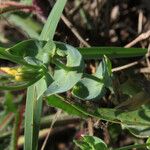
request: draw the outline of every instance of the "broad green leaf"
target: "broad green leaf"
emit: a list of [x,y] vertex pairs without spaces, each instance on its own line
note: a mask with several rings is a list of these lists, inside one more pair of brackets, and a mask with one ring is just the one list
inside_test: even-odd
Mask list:
[[64,66],[62,69],[60,65],[58,67],[60,68],[55,69],[54,74],[54,82],[50,85],[45,93],[46,96],[49,96],[53,94],[62,93],[67,91],[73,87],[81,78],[82,76],[82,72],[81,74],[83,64],[82,57],[78,51],[73,47],[67,44],[62,43],[58,42],[56,42],[56,52],[55,52],[58,56],[62,57],[66,57],[67,62],[66,65],[61,62],[62,61],[55,60],[53,61],[54,63],[57,61],[56,66],[58,63]]
[[84,78],[80,80],[74,87],[72,92],[73,96],[74,96],[80,99],[85,100],[92,100],[96,99],[100,98],[99,99],[104,96],[105,93],[104,84],[102,81],[99,81],[99,82],[89,78]]
[[123,128],[128,129],[130,133],[131,133],[135,136],[139,138],[145,138],[149,137],[150,133],[150,127],[149,126],[135,125],[131,125],[123,124],[123,126],[122,124]]
[[39,39],[41,40],[50,41],[48,40],[53,40],[54,35],[56,30],[57,25],[59,21],[63,10],[67,1],[68,0],[57,0],[51,12],[50,13],[49,17],[48,17],[47,21],[44,26],[40,36]]
[[107,146],[104,142],[104,141],[97,137],[93,136],[84,135],[81,139],[77,141],[77,140],[74,141],[77,146],[82,150],[89,150],[87,149],[92,150],[108,150]]
[[35,40],[33,39],[28,39],[30,40],[26,40],[19,43],[10,48],[7,49],[8,52],[13,56],[15,56],[19,58],[30,57],[34,57],[36,58],[40,52],[41,52],[43,48],[46,43],[47,42]]
[[72,104],[71,102],[65,100],[61,97],[53,95],[51,96],[46,98],[48,104],[52,106],[57,107],[69,113],[69,114],[81,116],[82,113],[84,116],[89,116],[99,118],[99,119],[108,121],[125,125],[130,125],[134,126],[135,125],[139,127],[141,126],[142,127],[141,130],[150,126],[150,108],[148,107],[142,107],[137,110],[133,111],[127,111],[119,110],[111,108],[100,108],[90,107],[90,108],[87,106],[83,107],[82,105],[77,103],[77,102]]
[[147,53],[147,49],[137,48],[131,48],[115,47],[91,47],[89,48],[86,47],[82,48],[77,48],[80,52],[82,55],[84,59],[98,59],[103,57],[103,55],[105,55],[111,58],[123,58],[121,57],[125,58],[132,57],[143,56]]
[[97,109],[97,110],[94,114],[98,117],[104,120],[106,120],[112,122],[123,124],[131,125],[144,126],[146,127],[150,125],[150,108],[146,107],[142,107],[137,110],[131,111],[126,111],[120,110],[109,108],[101,108]]
[[74,71],[70,71],[68,72],[62,69],[58,70],[55,70],[54,78],[54,82],[50,84],[50,85],[46,91],[45,94],[47,96],[49,96],[53,94],[66,92],[67,91],[73,87],[81,78],[82,77],[82,73],[78,73]]
[[26,40],[17,44],[12,47],[7,49],[6,51],[8,55],[10,55],[11,59],[13,56],[16,60],[18,59],[22,59],[27,63],[33,65],[41,65],[41,63],[47,64],[48,63],[49,63],[50,56],[52,55],[55,50],[55,43],[52,41],[47,41],[49,42],[44,41],[40,41],[32,39],[28,39],[30,40]]
[[103,97],[106,91],[105,88],[110,86],[111,84],[111,64],[107,57],[105,56],[102,61],[98,67],[96,72],[93,76],[97,78],[98,79],[93,79],[92,76],[88,75],[88,76],[83,78],[75,85],[73,89],[72,94],[76,97],[83,100],[90,100],[99,99]]

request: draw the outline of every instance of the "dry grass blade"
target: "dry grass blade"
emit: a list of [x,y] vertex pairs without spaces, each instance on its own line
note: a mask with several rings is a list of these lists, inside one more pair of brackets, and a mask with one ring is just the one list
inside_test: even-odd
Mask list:
[[52,128],[57,120],[57,119],[60,115],[62,111],[63,110],[58,110],[54,118],[53,119],[48,132],[43,144],[41,150],[44,150],[45,147],[51,132]]

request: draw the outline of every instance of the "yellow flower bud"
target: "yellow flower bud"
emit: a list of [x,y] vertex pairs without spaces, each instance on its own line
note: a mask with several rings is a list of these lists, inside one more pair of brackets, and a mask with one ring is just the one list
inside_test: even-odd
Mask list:
[[15,76],[18,72],[16,71],[18,70],[13,68],[7,67],[0,67],[0,70],[10,75]]
[[4,67],[0,67],[0,70],[8,74],[9,75],[13,76],[16,81],[23,81],[22,75],[21,71],[23,70],[20,68],[16,68]]
[[7,74],[12,76],[14,80],[19,82],[22,81],[27,81],[35,79],[35,77],[41,73],[41,70],[32,69],[27,67],[18,67],[14,68],[6,67],[0,67],[0,71],[2,71]]

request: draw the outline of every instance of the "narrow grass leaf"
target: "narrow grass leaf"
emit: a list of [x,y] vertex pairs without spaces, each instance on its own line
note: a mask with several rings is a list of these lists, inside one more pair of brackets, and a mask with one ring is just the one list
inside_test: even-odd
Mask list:
[[41,27],[38,23],[34,21],[30,18],[29,17],[27,18],[23,18],[19,16],[15,15],[10,15],[8,18],[9,22],[16,26],[17,27],[19,27],[22,31],[23,29],[23,34],[24,32],[26,36],[27,34],[27,38],[29,36],[31,38],[38,39],[39,35],[39,33],[37,32],[41,31],[42,28]]
[[42,40],[49,41],[47,40],[52,40],[54,36],[58,22],[59,22],[61,15],[67,1],[68,0],[57,0],[54,6],[53,7],[52,11],[51,11],[46,23],[44,26],[39,39]]
[[26,103],[25,120],[25,139],[24,150],[37,150],[38,144],[38,134],[39,130],[40,120],[42,105],[42,97],[38,99],[37,98],[37,92],[36,87],[37,86],[33,85],[29,87],[28,86],[27,95]]
[[76,115],[82,117],[89,117],[87,116],[90,114],[86,113],[86,108],[83,107],[76,104],[75,105],[70,103],[67,101],[65,101],[63,97],[56,95],[51,95],[53,96],[46,97],[47,104],[51,106],[59,108],[63,110],[69,114],[72,115]]
[[98,59],[102,57],[104,56],[102,55],[105,55],[111,58],[123,58],[121,57],[127,58],[132,57],[143,56],[147,53],[147,49],[139,48],[131,48],[115,47],[92,47],[88,48],[84,47],[85,48],[77,48],[80,52],[82,55],[84,59]]

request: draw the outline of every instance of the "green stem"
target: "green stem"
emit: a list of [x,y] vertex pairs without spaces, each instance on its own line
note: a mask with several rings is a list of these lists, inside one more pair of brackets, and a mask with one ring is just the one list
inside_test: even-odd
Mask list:
[[93,75],[85,73],[83,73],[83,77],[85,77],[93,80],[99,82],[104,82],[103,79],[101,79]]
[[71,66],[66,66],[62,63],[56,59],[53,59],[52,62],[53,63],[58,67],[65,70],[66,71],[76,71],[80,70],[80,67],[74,67],[76,66],[69,67]]

